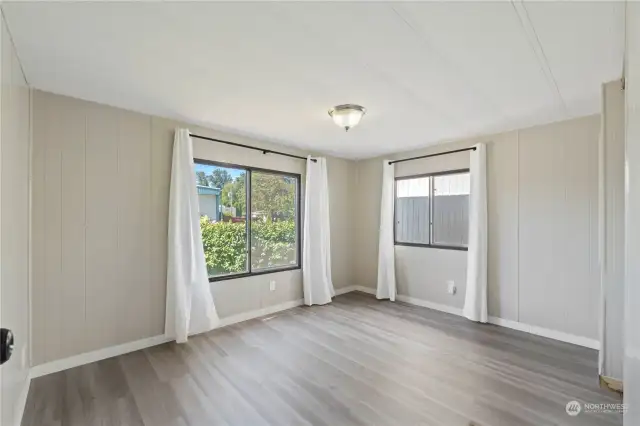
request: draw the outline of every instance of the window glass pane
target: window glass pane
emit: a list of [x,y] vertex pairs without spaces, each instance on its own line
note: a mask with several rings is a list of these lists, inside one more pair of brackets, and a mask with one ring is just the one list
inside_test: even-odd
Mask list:
[[298,183],[297,178],[274,173],[252,171],[251,176],[251,262],[252,272],[272,268],[278,268],[296,266],[298,262],[297,255],[297,228],[296,224]]
[[437,176],[433,178],[434,191],[433,210],[433,244],[468,247],[468,224],[470,184],[470,178],[469,173],[462,173],[456,174]]
[[411,243],[429,244],[430,192],[430,177],[423,177],[421,178],[404,179],[396,181],[396,204],[395,209],[396,231],[396,242]]
[[239,273],[248,272],[247,253],[246,204],[246,171],[242,169],[216,166],[207,164],[195,163],[195,175],[198,197],[201,229],[204,249],[208,272],[210,277],[215,277]]

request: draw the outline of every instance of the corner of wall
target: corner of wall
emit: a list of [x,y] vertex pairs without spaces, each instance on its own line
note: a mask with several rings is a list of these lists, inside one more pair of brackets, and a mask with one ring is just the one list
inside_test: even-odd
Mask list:
[[[2,399],[0,422],[19,425],[22,419],[30,385],[31,347],[31,311],[30,300],[31,230],[30,213],[31,147],[32,133],[31,90],[27,79],[3,11],[0,9],[0,50],[1,64],[0,68],[2,107],[2,140],[3,152],[7,153],[3,160],[3,178],[13,183],[5,188],[1,195],[3,210],[10,209],[11,217],[21,217],[20,221],[3,230],[3,238],[7,238],[5,234],[9,229],[12,234],[10,239],[20,246],[15,248],[21,260],[18,262],[8,261],[13,264],[10,273],[11,277],[2,281],[3,306],[10,306],[8,324],[16,333],[17,340],[16,350],[12,358],[3,368],[4,379],[0,381],[0,392],[7,396]],[[2,317],[6,320],[7,312]]]

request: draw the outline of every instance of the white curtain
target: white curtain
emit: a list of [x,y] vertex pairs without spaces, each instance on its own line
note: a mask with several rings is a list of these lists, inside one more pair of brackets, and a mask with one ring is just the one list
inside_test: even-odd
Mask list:
[[176,129],[174,141],[170,191],[168,238],[167,299],[166,313],[165,334],[179,343],[186,342],[188,336],[208,331],[216,327],[219,321],[213,301],[204,255],[199,218],[198,199],[194,173],[192,140],[187,129]]
[[326,158],[316,158],[317,162],[313,162],[310,155],[307,159],[304,212],[303,253],[303,283],[304,301],[306,305],[316,304],[320,305],[329,303],[335,294],[331,276],[330,233],[329,200]]
[[487,264],[488,240],[488,229],[486,167],[486,144],[477,144],[474,150],[470,151],[470,179],[471,183],[469,205],[469,241],[467,261],[467,278],[465,300],[463,312],[464,316],[473,321],[482,322],[487,322],[488,318],[487,301],[487,282],[488,268]]
[[381,204],[379,235],[378,272],[376,297],[379,299],[389,299],[394,302],[396,295],[395,260],[394,233],[394,195],[395,175],[394,164],[389,164],[389,160],[383,160],[383,172]]

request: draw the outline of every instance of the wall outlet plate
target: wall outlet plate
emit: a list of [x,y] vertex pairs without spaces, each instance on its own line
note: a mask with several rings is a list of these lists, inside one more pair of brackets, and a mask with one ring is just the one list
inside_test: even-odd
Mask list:
[[275,280],[271,280],[269,284],[270,284],[270,291],[275,291],[276,287],[276,282]]
[[449,294],[454,295],[456,294],[457,289],[453,280],[449,280],[448,282],[447,280],[447,289]]

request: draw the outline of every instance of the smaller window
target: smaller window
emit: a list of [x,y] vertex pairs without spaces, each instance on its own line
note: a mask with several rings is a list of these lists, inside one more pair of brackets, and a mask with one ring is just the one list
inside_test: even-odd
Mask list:
[[451,172],[396,178],[395,207],[395,243],[399,245],[407,245],[466,250],[468,246],[468,225],[470,182],[469,170],[457,170]]

